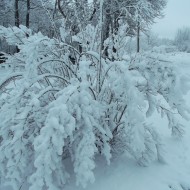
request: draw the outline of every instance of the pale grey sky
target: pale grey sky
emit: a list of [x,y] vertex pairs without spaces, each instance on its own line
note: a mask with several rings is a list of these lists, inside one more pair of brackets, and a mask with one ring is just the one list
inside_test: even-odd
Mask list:
[[157,34],[161,37],[165,37],[172,38],[175,36],[177,29],[183,27],[187,26],[190,27],[190,0],[168,0],[168,4],[165,10],[164,11],[165,17],[160,20],[156,20],[157,23],[153,25],[152,30],[153,32]]

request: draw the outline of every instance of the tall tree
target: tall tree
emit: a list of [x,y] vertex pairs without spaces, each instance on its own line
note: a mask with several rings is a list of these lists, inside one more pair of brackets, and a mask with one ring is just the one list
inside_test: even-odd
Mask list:
[[20,22],[19,15],[19,0],[15,0],[15,26],[19,27]]
[[27,6],[26,19],[26,27],[28,27],[29,29],[30,21],[30,0],[27,0]]

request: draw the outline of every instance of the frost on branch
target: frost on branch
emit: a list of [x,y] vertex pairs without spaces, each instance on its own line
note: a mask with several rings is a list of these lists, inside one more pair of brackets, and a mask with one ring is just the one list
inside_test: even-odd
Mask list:
[[[76,184],[86,187],[87,183],[95,180],[93,171],[96,166],[96,155],[104,156],[108,164],[112,161],[111,158],[126,153],[136,160],[141,165],[147,165],[155,160],[163,162],[162,145],[162,140],[155,126],[150,126],[145,119],[157,111],[163,116],[165,115],[168,119],[172,134],[178,137],[183,134],[183,129],[176,116],[187,118],[188,110],[185,106],[183,98],[184,88],[182,78],[178,78],[176,68],[161,58],[146,54],[138,55],[129,62],[118,58],[123,54],[124,50],[119,51],[119,56],[114,55],[111,48],[107,48],[114,59],[105,59],[97,53],[97,43],[88,47],[87,40],[83,39],[82,44],[88,51],[80,53],[77,49],[65,43],[60,43],[55,39],[50,39],[39,33],[25,36],[26,29],[22,27],[13,29],[1,27],[0,32],[11,44],[18,44],[20,52],[8,57],[7,62],[24,66],[20,73],[15,72],[9,77],[4,80],[0,86],[0,121],[0,153],[0,174],[3,182],[11,182],[16,190],[25,185],[29,185],[29,190],[60,189],[68,183],[69,176],[76,175]],[[23,43],[19,44],[17,36],[18,32]],[[95,35],[88,36],[88,40],[94,39]],[[95,29],[88,26],[87,32]],[[115,48],[121,48],[115,41]],[[31,166],[26,170],[27,165]],[[119,35],[114,38],[119,39]]]
[[183,134],[183,129],[182,125],[178,122],[178,118],[174,116],[179,115],[184,119],[188,119],[188,115],[190,111],[188,107],[186,106],[183,97],[183,95],[187,92],[183,90],[187,88],[187,82],[190,79],[183,77],[178,77],[178,71],[176,67],[171,65],[172,63],[166,60],[163,60],[161,55],[159,59],[158,55],[152,55],[151,57],[147,54],[140,56],[136,58],[136,63],[130,66],[130,70],[135,70],[139,72],[143,76],[144,80],[143,82],[138,82],[137,86],[140,91],[144,94],[148,104],[148,109],[146,113],[147,117],[151,116],[156,109],[160,113],[162,117],[165,116],[168,118],[169,126],[172,130],[172,134],[178,137]]

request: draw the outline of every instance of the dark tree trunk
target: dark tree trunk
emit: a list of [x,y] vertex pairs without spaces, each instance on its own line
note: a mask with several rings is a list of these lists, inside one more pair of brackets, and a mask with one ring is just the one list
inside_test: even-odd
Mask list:
[[[19,5],[19,0],[15,0],[15,26],[18,27],[19,27],[20,22],[19,17],[19,7],[18,3]],[[19,50],[17,46],[16,48],[16,52],[19,52]]]
[[138,22],[137,25],[137,53],[140,52],[140,22]]
[[27,0],[27,8],[26,21],[26,27],[29,28],[30,22],[30,0]]
[[19,27],[20,22],[19,17],[19,8],[18,4],[19,0],[15,0],[15,26]]

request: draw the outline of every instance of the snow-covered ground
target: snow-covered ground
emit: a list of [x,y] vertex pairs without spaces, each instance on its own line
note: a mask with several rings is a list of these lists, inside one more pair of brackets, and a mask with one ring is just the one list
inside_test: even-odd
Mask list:
[[[169,129],[167,127],[167,123],[166,118],[161,119],[157,114],[153,115],[148,121],[158,127],[163,139],[164,147],[165,154],[164,155],[165,162],[161,163],[157,162],[152,163],[147,167],[142,167],[138,165],[135,161],[124,155],[119,158],[115,158],[109,167],[102,158],[96,158],[97,166],[95,172],[96,181],[92,184],[90,184],[85,188],[88,190],[171,190],[190,190],[190,121],[184,121],[185,129],[186,132],[182,140],[176,139],[171,137]],[[184,53],[168,53],[167,55],[169,62],[179,69],[179,75],[183,74],[190,78],[190,54]],[[71,178],[70,184],[62,189],[67,190],[82,190],[83,188],[76,186],[74,182],[75,178]],[[0,81],[7,75],[8,71],[4,72],[1,68],[0,75]],[[186,102],[190,107],[190,92],[186,96]],[[9,188],[1,187],[0,185],[0,190],[9,190]]]
[[0,80],[1,80],[8,74],[8,70],[3,68],[4,67],[0,67]]
[[[189,141],[178,142],[174,140],[168,138],[166,140],[168,144],[165,148],[166,152],[165,154],[166,162],[162,164],[157,162],[153,163],[148,167],[140,167],[133,161],[124,157],[117,160],[109,167],[105,167],[102,163],[96,170],[96,182],[93,184],[88,186],[86,189],[91,190],[128,190],[126,189],[135,190],[167,190],[171,189],[176,190],[183,190],[183,188],[188,187],[187,190],[190,186],[190,159],[189,161],[190,150],[188,146]],[[79,188],[74,185],[64,189],[71,190],[79,190]]]
[[6,79],[6,76],[10,74],[12,71],[13,73],[13,70],[11,66],[7,64],[3,63],[4,64],[0,64],[0,81],[2,81],[5,77]]

